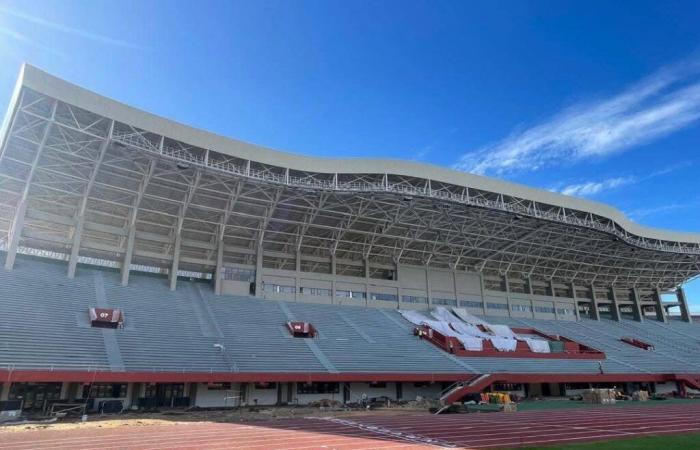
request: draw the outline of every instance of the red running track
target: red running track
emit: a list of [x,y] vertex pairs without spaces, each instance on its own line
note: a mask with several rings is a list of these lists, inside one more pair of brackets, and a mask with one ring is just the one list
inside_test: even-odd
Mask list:
[[614,439],[652,435],[700,432],[700,405],[663,405],[663,406],[532,411],[528,412],[448,415],[437,416],[424,414],[386,416],[372,415],[343,418],[309,418],[240,424],[230,423],[193,423],[121,428],[87,428],[68,430],[40,430],[24,432],[0,432],[0,448],[15,449],[184,449],[348,449],[414,449],[459,448],[488,449]]

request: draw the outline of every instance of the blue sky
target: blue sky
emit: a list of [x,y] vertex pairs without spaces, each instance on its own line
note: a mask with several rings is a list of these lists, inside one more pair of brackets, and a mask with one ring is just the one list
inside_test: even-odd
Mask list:
[[[21,62],[27,61],[61,77],[137,107],[217,133],[276,148],[310,155],[412,159],[498,177],[609,203],[644,225],[700,233],[700,2],[592,1],[490,1],[486,2],[398,1],[247,1],[198,2],[6,1],[0,2],[0,104],[7,104]],[[686,287],[695,310],[700,312],[700,281]]]

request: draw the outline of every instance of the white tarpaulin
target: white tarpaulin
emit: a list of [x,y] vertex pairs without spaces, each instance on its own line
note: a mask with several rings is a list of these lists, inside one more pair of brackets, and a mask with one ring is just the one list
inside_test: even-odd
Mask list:
[[457,317],[455,317],[447,308],[440,306],[436,306],[431,312],[432,316],[439,320],[444,321],[449,323],[457,321]]
[[527,344],[532,351],[538,353],[550,353],[550,349],[549,342],[544,340],[532,338],[522,338]]
[[492,343],[497,350],[502,351],[515,351],[517,346],[517,340],[510,338],[504,337],[493,336],[489,338]]
[[469,324],[476,325],[488,325],[488,323],[481,319],[469,313],[463,308],[452,308],[452,311],[463,321]]
[[497,336],[504,337],[508,337],[513,339],[517,339],[517,337],[513,331],[511,330],[509,326],[505,325],[500,325],[488,324],[487,327],[490,330]]
[[491,336],[484,332],[477,327],[473,325],[460,322],[452,322],[451,324],[453,328],[462,334],[475,337],[482,338],[487,338]]
[[422,314],[416,311],[408,310],[399,310],[398,312],[407,320],[415,325],[420,325],[425,322],[430,320]]

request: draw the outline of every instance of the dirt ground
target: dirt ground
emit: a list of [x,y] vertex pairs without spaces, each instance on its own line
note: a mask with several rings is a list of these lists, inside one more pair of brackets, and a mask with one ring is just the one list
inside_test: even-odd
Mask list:
[[[349,417],[367,414],[368,410],[363,408],[303,407],[241,407],[243,408],[220,410],[166,410],[159,412],[138,412],[128,411],[118,415],[114,414],[102,415],[96,413],[89,414],[87,422],[81,422],[79,417],[68,417],[49,423],[21,423],[0,425],[0,433],[14,433],[45,429],[58,430],[86,429],[93,428],[144,427],[158,425],[180,425],[192,423],[239,423],[269,421],[312,416],[317,417]],[[370,412],[384,416],[390,416],[420,412],[427,412],[427,405],[419,405],[413,402],[409,404],[377,408],[373,408]]]

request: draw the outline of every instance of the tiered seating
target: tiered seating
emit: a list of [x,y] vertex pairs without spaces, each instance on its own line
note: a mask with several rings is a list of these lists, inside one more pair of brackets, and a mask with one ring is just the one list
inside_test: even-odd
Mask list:
[[[410,336],[410,328],[405,328],[376,310],[357,307],[343,307],[297,303],[287,305],[297,317],[310,322],[319,330],[320,337],[316,342],[322,351],[339,371],[354,372],[370,371],[375,372],[466,372],[464,368],[434,349],[429,343]],[[402,317],[395,311],[387,311],[398,321],[403,321]]]
[[[413,326],[396,311],[350,306],[339,306],[260,300],[248,297],[215,296],[209,285],[180,281],[176,292],[170,292],[165,278],[132,273],[129,287],[121,287],[117,271],[80,266],[76,279],[66,279],[66,264],[21,256],[12,272],[0,270],[0,368],[35,369],[114,370],[114,350],[118,352],[125,371],[230,372],[314,372],[441,373],[599,373],[598,360],[477,357],[451,355],[412,335]],[[564,336],[605,352],[604,373],[700,373],[700,325],[677,322],[664,324],[648,320],[643,323],[582,320],[578,322],[565,321],[486,317],[489,323],[532,328],[548,334]],[[87,308],[97,306],[99,301],[105,307],[122,309],[125,315],[125,328],[116,330],[90,328]],[[320,334],[312,339],[294,339],[284,327],[291,318],[312,323]],[[648,351],[622,342],[621,337],[633,337],[653,345],[656,350]],[[105,346],[112,349],[112,367]]]
[[14,271],[10,272],[0,269],[0,368],[14,367],[18,369],[40,368],[94,370],[109,370],[109,365],[104,346],[102,330],[90,328],[87,322],[87,311],[90,306],[94,306],[95,292],[92,275],[81,274],[73,280],[66,279],[66,263],[39,262],[29,258],[19,258]]

